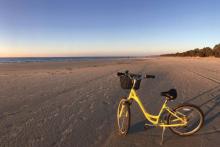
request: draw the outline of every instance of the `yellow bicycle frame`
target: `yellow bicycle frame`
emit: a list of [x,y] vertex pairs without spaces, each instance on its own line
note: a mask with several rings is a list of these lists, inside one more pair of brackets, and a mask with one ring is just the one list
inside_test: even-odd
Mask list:
[[[134,88],[132,88],[129,95],[127,99],[127,101],[129,101],[133,100],[137,102],[143,113],[147,120],[149,120],[154,126],[165,127],[176,127],[185,126],[187,124],[187,120],[184,119],[179,117],[177,114],[177,112],[173,112],[167,105],[168,100],[165,101],[158,115],[152,115],[148,113],[145,109],[136,92]],[[161,115],[165,110],[172,115],[176,117],[176,119],[171,121],[180,121],[179,123],[173,124],[168,124],[159,122],[160,120]],[[123,109],[122,107],[121,111]]]

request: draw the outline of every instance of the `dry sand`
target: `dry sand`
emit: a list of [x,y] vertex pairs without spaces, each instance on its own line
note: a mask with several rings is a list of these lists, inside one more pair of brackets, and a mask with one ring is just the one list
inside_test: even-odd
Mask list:
[[116,119],[116,111],[120,96],[128,94],[120,88],[119,80],[116,76],[116,72],[127,69],[135,73],[147,73],[156,75],[156,79],[146,80],[142,81],[141,88],[138,92],[144,104],[150,112],[156,114],[163,102],[163,98],[159,95],[161,91],[165,91],[175,87],[178,91],[178,99],[174,102],[170,103],[171,106],[180,103],[186,102],[198,105],[205,112],[205,125],[199,132],[192,136],[188,137],[180,137],[173,134],[167,129],[165,136],[165,144],[162,146],[194,147],[219,146],[220,142],[219,136],[220,132],[220,59],[210,58],[172,58],[165,57],[161,58],[151,58],[143,60],[136,60],[80,62],[44,63],[30,63],[0,64],[0,147],[7,147],[81,147],[94,146],[107,147],[160,146],[161,129],[155,128],[144,129],[145,120],[136,103],[131,106],[131,128],[129,133],[126,137],[122,137],[117,134]]

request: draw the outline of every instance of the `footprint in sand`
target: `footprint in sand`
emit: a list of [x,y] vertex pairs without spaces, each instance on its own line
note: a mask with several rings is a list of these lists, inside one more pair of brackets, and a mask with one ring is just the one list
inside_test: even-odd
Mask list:
[[54,117],[56,117],[60,114],[56,113],[55,112]]
[[94,108],[95,103],[91,103],[89,107],[90,110],[93,110]]
[[97,140],[95,140],[94,144],[98,144],[102,139],[102,135],[99,135],[97,138]]
[[89,112],[92,113],[96,110],[94,108],[95,104],[96,103],[91,103],[88,108],[89,108]]
[[80,120],[85,121],[88,119],[84,116],[82,116],[81,115]]
[[87,101],[84,99],[82,100],[81,101],[80,99],[79,104],[85,103]]
[[110,105],[110,102],[106,101],[101,102],[105,105]]
[[96,129],[100,131],[101,130],[106,126],[107,121],[106,120]]
[[6,124],[5,127],[5,128],[9,128],[13,127],[13,124],[9,123],[10,124]]
[[74,118],[76,116],[72,113],[69,117],[68,119],[70,120]]

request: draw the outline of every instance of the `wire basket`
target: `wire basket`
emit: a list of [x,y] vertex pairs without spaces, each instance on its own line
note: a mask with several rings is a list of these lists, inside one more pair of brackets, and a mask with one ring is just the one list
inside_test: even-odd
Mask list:
[[[124,75],[125,76],[120,76],[120,80],[121,88],[124,89],[131,89],[133,85],[133,83],[132,78],[131,80],[128,76]],[[137,80],[136,81],[136,82],[134,86],[134,89],[137,90],[140,88],[141,79]]]

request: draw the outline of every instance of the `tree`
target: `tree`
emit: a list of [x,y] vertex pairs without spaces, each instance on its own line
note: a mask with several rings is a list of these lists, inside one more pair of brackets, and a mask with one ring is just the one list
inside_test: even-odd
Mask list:
[[218,44],[216,45],[215,46],[213,49],[215,58],[216,57],[220,57],[220,44]]
[[180,53],[178,52],[175,54],[167,54],[162,56],[184,56],[182,57],[188,56],[195,57],[193,56],[207,57],[211,56],[220,57],[220,44],[217,44],[217,46],[216,44],[212,50],[210,47],[205,47],[201,49],[197,48],[193,50],[191,50],[184,52]]
[[213,56],[213,51],[210,47],[206,47],[202,49],[201,48],[200,55],[202,57],[206,57]]

